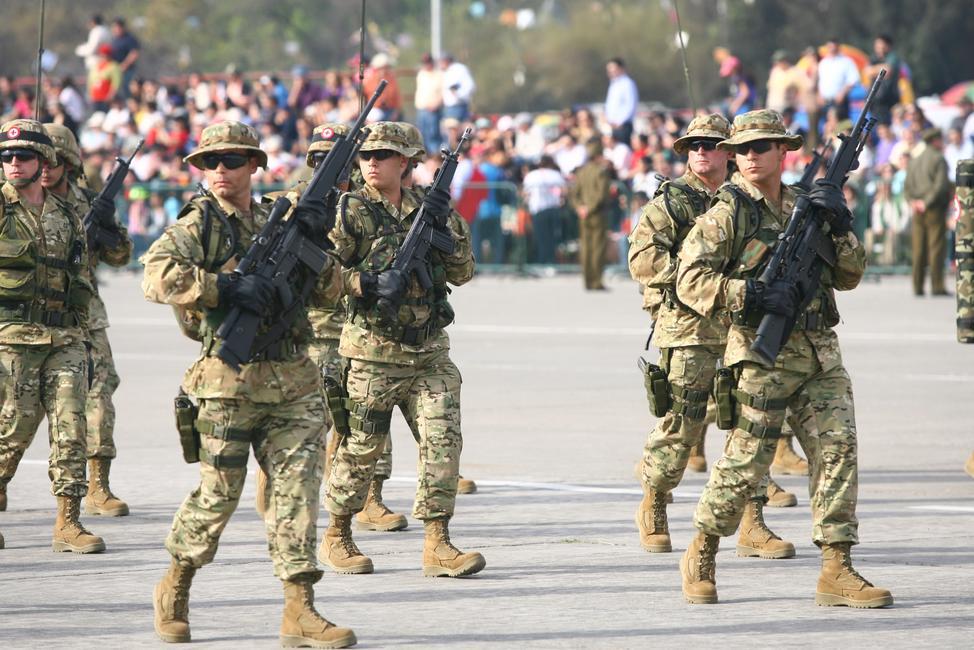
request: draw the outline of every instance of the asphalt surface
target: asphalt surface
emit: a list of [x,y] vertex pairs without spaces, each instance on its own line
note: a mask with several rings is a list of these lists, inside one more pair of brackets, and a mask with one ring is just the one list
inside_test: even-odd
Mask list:
[[[874,611],[815,607],[814,593],[820,557],[812,544],[807,489],[801,476],[779,480],[799,497],[799,507],[766,511],[771,528],[797,546],[798,558],[773,561],[735,557],[733,539],[725,540],[717,560],[718,606],[688,606],[681,597],[678,559],[692,533],[691,516],[706,475],[688,474],[669,510],[675,552],[652,555],[641,550],[632,518],[641,495],[632,471],[651,425],[636,364],[649,326],[632,281],[613,278],[608,293],[584,293],[577,275],[536,280],[495,277],[478,278],[452,295],[459,319],[451,328],[454,357],[463,374],[464,475],[478,481],[479,493],[460,497],[451,530],[458,547],[484,552],[489,566],[470,580],[426,579],[421,575],[422,525],[411,518],[409,530],[397,533],[357,533],[358,544],[375,561],[376,573],[368,576],[325,575],[316,588],[319,609],[331,620],[356,630],[360,647],[673,648],[705,643],[731,648],[760,646],[969,647],[974,636],[974,481],[961,469],[972,448],[974,349],[954,342],[952,299],[913,298],[906,277],[872,281],[840,297],[842,349],[855,386],[860,443],[860,545],[854,550],[855,565],[869,580],[894,592],[895,607]],[[197,468],[182,462],[172,421],[172,396],[197,347],[180,336],[168,308],[143,301],[137,274],[105,275],[102,288],[114,326],[109,330],[123,384],[117,393],[119,454],[112,473],[114,491],[131,504],[132,516],[113,519],[85,517],[87,527],[107,540],[108,552],[88,557],[50,552],[54,505],[46,473],[47,446],[41,432],[9,487],[10,505],[0,520],[7,547],[0,552],[0,648],[107,648],[160,647],[152,628],[151,590],[169,562],[162,542],[178,504],[197,482]],[[191,599],[192,634],[197,646],[226,648],[276,648],[283,596],[268,559],[262,525],[253,509],[253,481],[249,481],[240,507],[222,538],[216,561],[197,573]],[[398,415],[394,421],[395,475],[385,490],[389,506],[409,514],[414,486],[415,447]],[[718,457],[724,434],[713,430],[706,450],[711,462]]]

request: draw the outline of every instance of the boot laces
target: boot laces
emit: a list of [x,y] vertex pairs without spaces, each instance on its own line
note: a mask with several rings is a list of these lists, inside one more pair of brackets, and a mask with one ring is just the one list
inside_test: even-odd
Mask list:
[[343,549],[348,556],[359,556],[363,555],[356,545],[351,533],[350,525],[343,525],[340,529],[339,541]]
[[80,520],[80,498],[76,499],[73,498],[69,500],[66,515],[66,524],[65,528],[72,531],[77,535],[92,535],[83,525]]
[[715,557],[717,550],[717,538],[707,536],[702,546],[700,553],[700,562],[699,566],[700,572],[700,577],[714,583],[715,569]]
[[763,504],[754,503],[752,510],[752,525],[756,530],[768,538],[768,540],[780,540],[781,538],[774,533],[767,525],[763,516]]
[[873,584],[860,575],[852,565],[851,557],[851,553],[846,552],[839,554],[840,563],[843,568],[845,573],[851,578],[866,585],[873,588]]
[[191,567],[186,566],[179,564],[174,571],[173,580],[173,607],[175,615],[183,620],[188,619],[188,614],[189,592],[193,575],[196,571]]
[[667,526],[666,505],[666,493],[661,491],[655,491],[652,506],[652,512],[654,529],[658,531],[666,530]]

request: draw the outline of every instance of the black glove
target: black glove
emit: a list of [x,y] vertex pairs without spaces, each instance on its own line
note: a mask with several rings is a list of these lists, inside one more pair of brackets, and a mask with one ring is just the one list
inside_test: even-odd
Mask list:
[[109,229],[117,229],[117,223],[115,218],[116,208],[114,202],[108,199],[98,196],[92,202],[91,207],[95,220],[102,228]]
[[822,211],[826,221],[830,224],[832,233],[838,236],[846,233],[852,230],[852,216],[846,204],[845,198],[841,188],[835,184],[819,178],[815,183],[814,187],[807,196],[811,204]]
[[360,280],[362,291],[364,297],[373,297],[387,300],[398,306],[402,301],[406,288],[406,278],[400,270],[390,269],[379,273],[367,272],[361,273]]
[[746,284],[745,301],[745,308],[758,307],[762,312],[786,316],[792,316],[797,311],[799,300],[799,292],[795,284],[781,280],[776,280],[767,285],[749,279]]
[[445,225],[450,212],[450,195],[446,190],[436,189],[428,192],[423,199],[422,205],[429,214],[433,216],[438,224]]
[[302,233],[311,240],[317,244],[322,245],[327,239],[328,234],[325,227],[325,223],[328,213],[328,207],[326,201],[318,201],[316,202],[307,202],[303,205],[297,205],[291,218],[295,219]]
[[232,306],[238,306],[258,314],[266,313],[274,298],[275,290],[272,282],[262,276],[252,275],[238,276],[234,274],[219,274],[217,278],[217,286],[220,305],[225,307]]

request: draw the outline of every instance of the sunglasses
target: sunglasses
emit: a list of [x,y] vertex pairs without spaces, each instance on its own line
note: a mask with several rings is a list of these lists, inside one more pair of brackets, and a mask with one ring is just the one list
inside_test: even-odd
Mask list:
[[764,140],[757,140],[734,146],[734,150],[737,155],[747,155],[749,151],[753,151],[757,154],[764,154],[771,150],[774,143],[772,140],[762,139]]
[[28,162],[38,159],[39,154],[33,150],[16,148],[17,149],[7,149],[0,151],[0,160],[5,163],[9,163],[16,159],[22,162]]
[[713,140],[703,139],[698,139],[689,141],[687,146],[689,151],[697,151],[702,148],[703,151],[707,152],[714,151],[717,146],[717,142]]
[[381,150],[361,151],[358,154],[361,160],[368,162],[374,159],[378,161],[384,161],[398,154],[394,151],[390,150]]
[[328,152],[315,152],[311,155],[313,166],[316,167],[322,163],[327,157]]
[[208,170],[216,170],[222,162],[225,169],[232,170],[242,167],[248,163],[250,156],[238,153],[225,153],[223,154],[206,154],[202,156],[202,163],[204,168]]

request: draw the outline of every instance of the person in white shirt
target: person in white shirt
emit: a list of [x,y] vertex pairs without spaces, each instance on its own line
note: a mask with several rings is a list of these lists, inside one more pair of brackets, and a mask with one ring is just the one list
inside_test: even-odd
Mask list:
[[835,39],[830,39],[826,45],[826,56],[821,59],[818,66],[818,85],[819,105],[824,113],[832,106],[837,107],[839,120],[847,118],[849,113],[848,98],[848,93],[860,80],[860,75],[855,63],[851,58],[841,53],[839,45]]
[[944,156],[948,165],[948,176],[951,182],[955,182],[957,161],[974,158],[974,144],[969,140],[964,140],[961,129],[952,126],[947,133],[947,142],[944,148]]
[[90,70],[98,63],[98,47],[104,44],[110,44],[112,37],[110,30],[104,23],[103,17],[99,14],[93,14],[89,20],[89,32],[85,43],[78,45],[75,50],[77,56],[84,58],[86,70]]
[[617,142],[628,143],[631,139],[634,119],[639,99],[637,86],[627,73],[624,61],[620,58],[616,57],[609,60],[606,66],[606,72],[610,81],[605,102],[605,117],[612,129],[613,136]]
[[543,155],[536,167],[527,173],[523,179],[522,190],[532,220],[533,262],[541,264],[554,264],[556,247],[562,238],[564,219],[562,208],[566,194],[567,184],[552,156]]
[[470,105],[476,85],[467,66],[457,61],[449,54],[444,54],[440,60],[440,67],[443,72],[442,82],[443,88],[443,117],[456,119],[462,122],[468,119],[470,115]]

